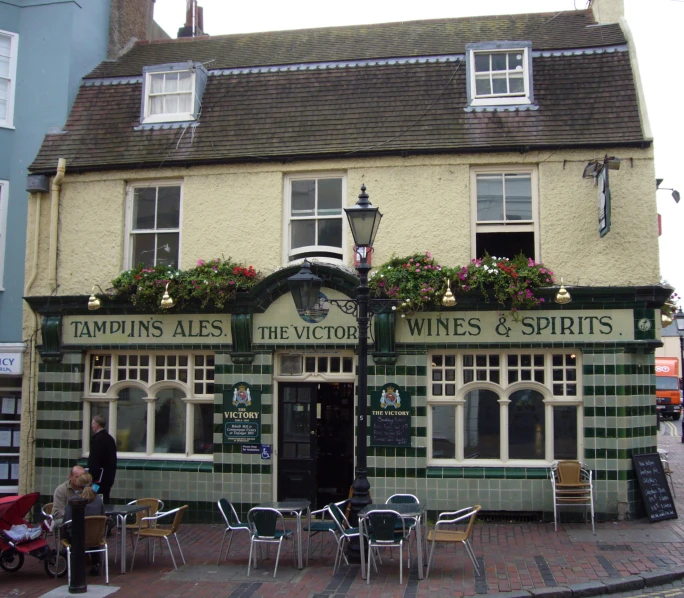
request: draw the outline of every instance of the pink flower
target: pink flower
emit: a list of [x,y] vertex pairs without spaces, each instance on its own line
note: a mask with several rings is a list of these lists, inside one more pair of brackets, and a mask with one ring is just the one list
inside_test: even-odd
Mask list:
[[197,263],[198,266],[202,266],[205,265],[205,261],[203,260],[198,260]]
[[432,256],[430,252],[426,252],[426,256],[428,259],[432,259]]
[[416,268],[416,272],[418,273],[422,271],[421,270],[420,268]]

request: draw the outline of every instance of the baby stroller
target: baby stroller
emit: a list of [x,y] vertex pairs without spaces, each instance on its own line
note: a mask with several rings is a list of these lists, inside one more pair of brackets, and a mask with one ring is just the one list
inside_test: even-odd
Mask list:
[[44,563],[44,567],[47,574],[52,577],[61,577],[66,573],[67,567],[66,559],[56,551],[48,547],[46,537],[47,527],[39,526],[28,526],[25,517],[39,498],[38,492],[20,496],[11,496],[0,498],[0,568],[8,572],[16,572],[23,566],[25,555],[37,558]]

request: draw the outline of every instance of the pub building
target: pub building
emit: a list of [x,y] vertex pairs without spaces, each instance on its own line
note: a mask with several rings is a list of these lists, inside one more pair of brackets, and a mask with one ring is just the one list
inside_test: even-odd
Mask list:
[[[354,205],[362,185],[384,216],[369,257],[376,277],[391,259],[433,252],[443,267],[466,266],[484,255],[513,258],[521,253],[556,273],[534,293],[545,302],[516,311],[450,280],[456,304],[441,303],[447,280],[428,309],[385,309],[370,318],[367,361],[367,462],[371,496],[376,503],[395,493],[416,494],[432,513],[480,503],[486,512],[553,518],[550,468],[555,459],[580,459],[593,470],[597,519],[620,519],[644,514],[631,456],[656,451],[654,352],[660,345],[661,309],[673,290],[660,284],[653,151],[630,36],[614,0],[602,0],[586,10],[232,35],[136,44],[115,60],[103,63],[85,78],[63,132],[48,135],[29,172],[54,180],[52,210],[41,193],[29,196],[25,338],[30,338],[22,388],[20,491],[38,490],[47,500],[72,465],[88,457],[91,417],[102,413],[118,445],[119,465],[111,497],[120,502],[153,495],[170,507],[188,503],[190,521],[218,521],[217,500],[226,496],[242,514],[253,505],[277,499],[307,497],[315,508],[348,497],[355,469],[359,334],[356,316],[339,305],[358,296],[354,246],[343,209]],[[254,284],[219,303],[202,303],[202,276],[192,281],[196,298],[180,300],[183,272],[233,260],[237,277],[254,276]],[[323,285],[314,308],[297,311],[288,283],[306,258]],[[160,278],[153,303],[130,290],[154,275]],[[127,275],[129,293],[110,290]]]

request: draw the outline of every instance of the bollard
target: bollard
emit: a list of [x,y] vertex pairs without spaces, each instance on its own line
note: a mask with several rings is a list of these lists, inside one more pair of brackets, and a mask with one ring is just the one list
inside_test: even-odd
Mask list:
[[72,508],[70,564],[71,574],[68,590],[70,594],[79,594],[87,592],[85,564],[85,507],[89,502],[85,499],[76,494],[69,502]]

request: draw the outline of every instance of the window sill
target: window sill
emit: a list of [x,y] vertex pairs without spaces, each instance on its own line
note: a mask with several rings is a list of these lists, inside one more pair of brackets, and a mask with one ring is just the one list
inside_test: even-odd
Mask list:
[[0,123],[0,128],[2,128],[12,130],[16,130],[15,126],[14,126],[10,124],[6,124]]
[[173,123],[184,122],[192,122],[196,121],[196,115],[189,113],[180,113],[178,114],[166,114],[147,117],[141,121],[141,125]]
[[[213,455],[208,455],[187,457],[180,457],[179,459],[161,458],[156,458],[152,456],[129,457],[119,454],[117,462],[117,471],[176,471],[202,473],[209,473],[213,472]],[[79,464],[86,466],[85,460]]]

